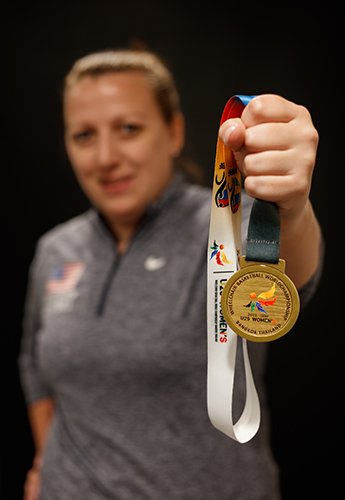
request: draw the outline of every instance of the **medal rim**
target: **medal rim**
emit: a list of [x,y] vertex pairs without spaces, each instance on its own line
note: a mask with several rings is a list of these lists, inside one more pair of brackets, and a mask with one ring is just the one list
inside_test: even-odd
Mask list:
[[[296,322],[300,311],[300,301],[298,292],[296,287],[292,280],[284,273],[277,268],[265,263],[253,263],[241,268],[230,277],[224,286],[221,297],[221,305],[222,313],[229,327],[238,335],[248,340],[255,342],[267,342],[275,340],[282,337],[292,329]],[[235,323],[232,316],[228,313],[227,300],[230,289],[236,281],[244,275],[253,273],[254,272],[265,272],[272,275],[281,280],[289,291],[291,298],[292,310],[289,318],[281,329],[279,329],[275,334],[263,336],[255,335],[242,331]]]

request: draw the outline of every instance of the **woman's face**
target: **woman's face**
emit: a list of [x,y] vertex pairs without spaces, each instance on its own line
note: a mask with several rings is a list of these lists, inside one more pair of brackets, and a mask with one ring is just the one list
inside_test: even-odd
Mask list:
[[170,126],[165,122],[146,77],[137,71],[123,73],[108,73],[94,77],[85,77],[67,91],[64,104],[67,152],[80,184],[89,199],[111,223],[135,223],[143,214],[148,203],[154,201],[166,187],[172,177],[173,160],[183,145],[184,135],[182,118],[178,114]]

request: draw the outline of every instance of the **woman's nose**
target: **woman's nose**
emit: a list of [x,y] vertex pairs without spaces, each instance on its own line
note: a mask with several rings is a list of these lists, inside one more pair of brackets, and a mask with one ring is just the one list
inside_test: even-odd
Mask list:
[[119,163],[120,157],[119,145],[118,144],[116,138],[109,133],[100,136],[98,141],[97,148],[97,158],[99,166],[105,168],[114,167]]

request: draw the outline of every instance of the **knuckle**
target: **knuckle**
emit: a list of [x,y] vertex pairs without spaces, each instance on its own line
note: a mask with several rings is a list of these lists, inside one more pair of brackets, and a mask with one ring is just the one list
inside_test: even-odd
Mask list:
[[314,145],[318,143],[318,133],[314,127],[312,126],[305,126],[302,131],[302,137],[305,141]]
[[309,189],[309,183],[307,178],[303,176],[299,176],[295,181],[294,186],[294,194],[298,196],[303,196]]
[[304,127],[302,128],[301,132],[303,139],[315,145],[317,145],[319,141],[319,134],[317,130],[313,124],[311,115],[307,108],[301,105],[299,105],[300,114],[305,123]]
[[248,105],[248,108],[253,118],[257,119],[261,118],[264,114],[265,110],[265,96],[260,95],[252,99]]

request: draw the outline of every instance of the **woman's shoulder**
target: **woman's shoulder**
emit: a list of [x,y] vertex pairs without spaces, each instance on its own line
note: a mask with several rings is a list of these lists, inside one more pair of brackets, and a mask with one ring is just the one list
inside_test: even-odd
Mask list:
[[38,240],[38,246],[41,248],[48,248],[52,246],[56,246],[58,244],[64,244],[64,242],[82,241],[86,235],[89,232],[93,222],[96,217],[96,213],[91,209],[83,213],[75,216],[66,221],[60,222],[44,233]]
[[212,196],[212,189],[207,186],[199,184],[194,184],[185,182],[181,184],[179,195],[180,195],[178,202],[188,206],[188,205],[196,207],[205,207],[205,203],[210,209],[210,207]]

